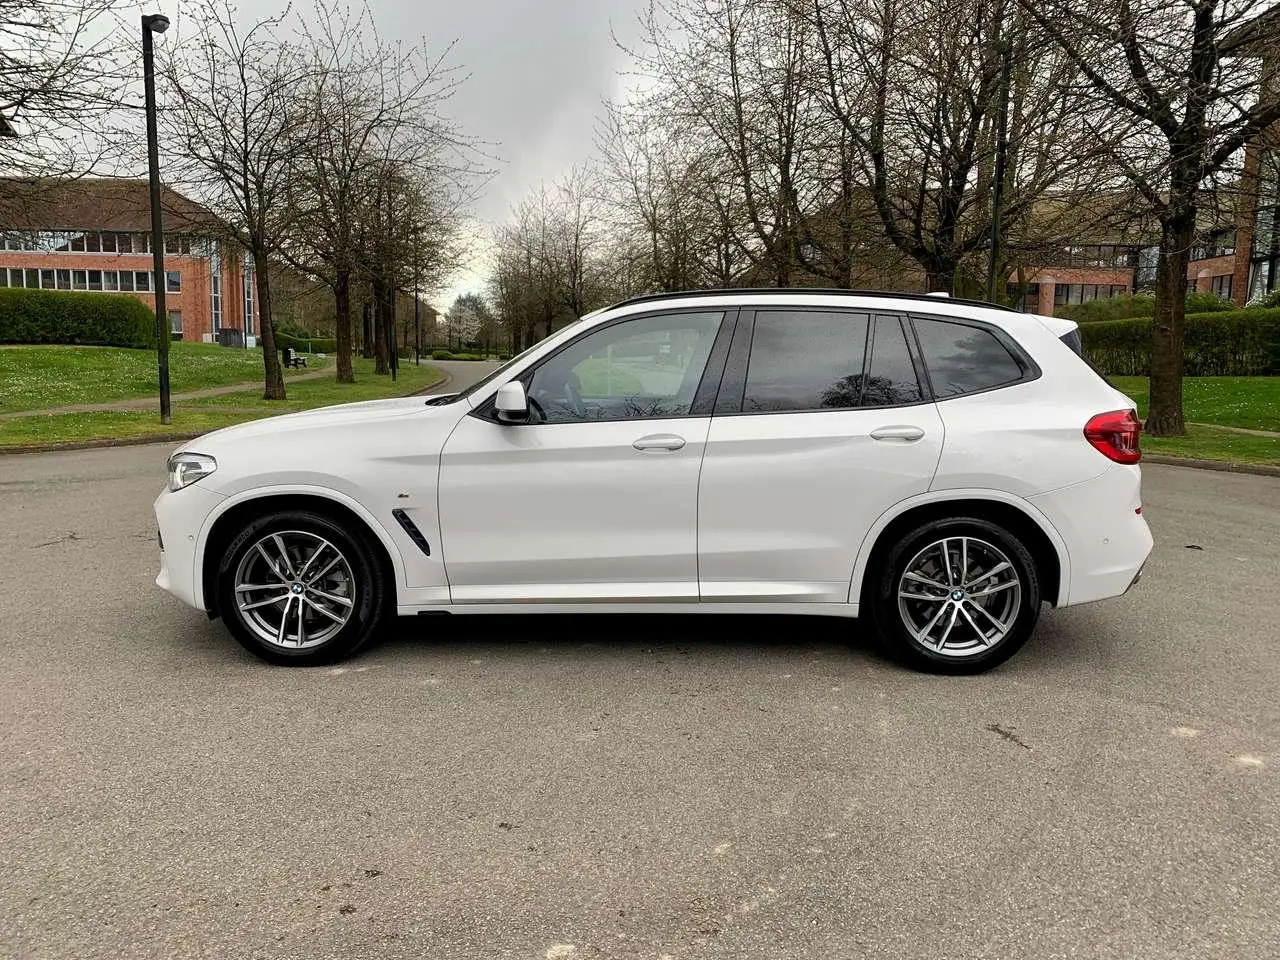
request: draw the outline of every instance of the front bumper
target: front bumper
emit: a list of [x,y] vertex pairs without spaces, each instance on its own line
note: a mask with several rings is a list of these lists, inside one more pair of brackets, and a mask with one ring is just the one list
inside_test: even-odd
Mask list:
[[200,577],[200,565],[197,550],[201,532],[210,515],[225,497],[202,488],[199,482],[173,493],[166,489],[157,497],[154,505],[160,543],[160,567],[155,584],[197,609],[204,609]]

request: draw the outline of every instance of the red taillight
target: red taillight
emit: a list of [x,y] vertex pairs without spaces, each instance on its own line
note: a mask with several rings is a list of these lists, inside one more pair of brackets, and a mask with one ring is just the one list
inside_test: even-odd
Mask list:
[[1111,460],[1123,464],[1137,464],[1141,457],[1139,442],[1141,424],[1134,410],[1106,412],[1092,417],[1085,426],[1084,435],[1091,445]]

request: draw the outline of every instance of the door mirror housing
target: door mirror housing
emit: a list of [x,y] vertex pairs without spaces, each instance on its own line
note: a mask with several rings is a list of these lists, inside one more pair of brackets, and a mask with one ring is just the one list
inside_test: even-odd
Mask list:
[[529,407],[523,383],[517,379],[502,385],[496,392],[494,406],[498,422],[511,424],[528,422],[529,416]]

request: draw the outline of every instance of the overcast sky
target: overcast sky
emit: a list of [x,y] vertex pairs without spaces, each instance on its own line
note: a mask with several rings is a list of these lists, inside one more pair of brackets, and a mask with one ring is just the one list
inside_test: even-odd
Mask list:
[[[456,40],[452,61],[470,73],[447,110],[470,135],[495,143],[497,173],[472,211],[486,230],[506,219],[509,209],[542,180],[550,181],[593,155],[593,131],[603,100],[616,94],[627,58],[614,43],[612,33],[627,42],[637,35],[637,14],[646,0],[370,0],[380,33],[387,39],[426,36],[432,50]],[[474,268],[440,296],[438,306],[447,307],[455,294],[479,289],[486,273],[483,251],[478,251]],[[259,13],[276,7],[258,0],[242,0],[244,13]]]

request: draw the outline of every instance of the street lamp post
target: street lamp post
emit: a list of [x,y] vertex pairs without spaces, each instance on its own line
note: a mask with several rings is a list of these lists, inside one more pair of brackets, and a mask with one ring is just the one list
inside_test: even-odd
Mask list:
[[164,14],[149,14],[141,17],[148,157],[154,280],[161,423],[171,424],[170,380],[169,373],[169,346],[170,334],[165,298],[166,284],[158,150],[158,141],[153,49],[153,35],[165,32],[171,23]]

